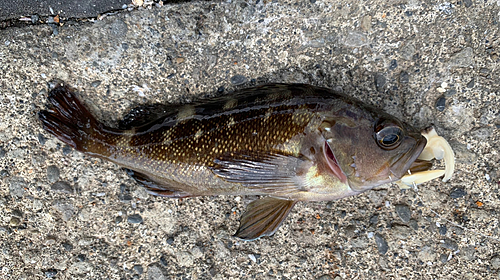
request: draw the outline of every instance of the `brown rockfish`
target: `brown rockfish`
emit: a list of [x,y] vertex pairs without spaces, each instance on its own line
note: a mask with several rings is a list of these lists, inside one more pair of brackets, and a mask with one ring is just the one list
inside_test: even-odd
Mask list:
[[[303,84],[270,84],[237,91],[227,96],[211,98],[184,105],[167,105],[158,110],[153,107],[133,111],[118,128],[106,126],[94,117],[68,86],[58,83],[49,93],[50,108],[40,112],[39,116],[45,130],[77,150],[90,155],[111,161],[130,170],[131,175],[152,194],[174,198],[211,195],[261,195],[266,197],[250,203],[242,217],[235,236],[249,240],[273,234],[297,202],[335,200],[361,193],[381,184],[397,181],[408,172],[426,144],[426,139],[413,127],[382,111],[353,98],[332,90]],[[145,122],[148,109],[156,119]]]

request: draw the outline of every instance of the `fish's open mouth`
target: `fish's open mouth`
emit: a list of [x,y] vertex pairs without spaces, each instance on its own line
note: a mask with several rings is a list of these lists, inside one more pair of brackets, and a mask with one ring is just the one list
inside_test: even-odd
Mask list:
[[323,150],[324,156],[328,165],[335,176],[339,178],[343,183],[347,182],[347,178],[339,166],[338,162],[337,161],[333,152],[326,141],[325,142],[324,148]]

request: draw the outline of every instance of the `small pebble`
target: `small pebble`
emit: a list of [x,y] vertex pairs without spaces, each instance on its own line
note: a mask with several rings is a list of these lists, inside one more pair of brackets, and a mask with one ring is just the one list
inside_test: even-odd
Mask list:
[[454,89],[448,89],[445,93],[445,97],[450,97],[456,94],[458,92]]
[[342,210],[340,214],[341,218],[345,218],[347,214],[346,211]]
[[60,175],[60,171],[58,167],[54,165],[52,165],[47,168],[47,178],[50,183],[54,183],[58,180]]
[[448,255],[446,254],[441,254],[440,256],[440,260],[442,263],[446,263],[448,260]]
[[57,29],[57,25],[53,24],[48,24],[52,27],[53,31],[52,29],[52,34],[55,36],[59,34],[58,27]]
[[416,220],[412,219],[410,219],[409,224],[409,225],[413,230],[417,231],[418,229],[418,224]]
[[38,23],[39,19],[39,16],[37,15],[32,15],[31,18],[31,22],[34,24]]
[[69,244],[71,243],[65,242],[63,243],[62,244],[63,248],[67,251],[72,251],[73,247],[73,245]]
[[487,76],[490,72],[491,71],[487,68],[482,68],[481,67],[480,72],[482,75],[483,76]]
[[469,82],[468,84],[467,82],[467,88],[473,88],[475,84],[475,80],[473,77]]
[[83,254],[79,254],[77,257],[78,260],[82,262],[86,260],[86,256]]
[[164,255],[163,254],[160,258],[160,262],[162,265],[166,267],[167,265],[168,267],[168,262],[166,256]]
[[499,269],[500,267],[500,256],[496,256],[491,259],[491,264],[494,269]]
[[69,203],[62,201],[56,201],[53,207],[62,214],[62,219],[65,221],[67,221],[71,219],[72,217],[76,212],[76,210],[74,206],[70,203]]
[[403,222],[408,223],[411,217],[411,211],[409,207],[409,206],[402,204],[397,204],[399,205],[395,205],[395,209],[398,215]]
[[174,241],[174,237],[169,237],[167,240],[167,244],[172,245]]
[[393,69],[397,68],[398,64],[397,66],[397,61],[398,60],[394,59],[392,60],[391,61],[389,66],[389,70],[395,70]]
[[138,214],[135,214],[128,216],[127,221],[132,224],[139,224],[143,222],[143,218]]
[[93,81],[91,84],[91,86],[95,88],[99,86],[101,83],[101,81],[99,80],[95,80],[97,81]]
[[146,279],[167,279],[160,268],[161,267],[159,267],[155,265],[152,265],[148,267],[147,273],[147,277],[144,278]]
[[399,82],[402,84],[406,84],[409,83],[409,75],[406,71],[402,71],[400,74],[399,78]]
[[72,152],[72,148],[70,146],[66,145],[63,147],[62,153],[63,151],[63,155],[68,155]]
[[143,273],[143,267],[140,265],[134,265],[133,268],[139,275]]
[[52,278],[56,276],[58,272],[58,271],[54,269],[50,269],[46,271],[45,272],[45,276],[48,278]]
[[241,75],[235,75],[230,78],[230,82],[235,85],[239,85],[244,83],[248,80],[247,79],[245,76]]
[[0,147],[0,158],[3,158],[5,156],[6,152],[3,148],[4,147]]
[[23,214],[20,210],[16,209],[11,212],[12,216],[20,218],[24,217],[23,216]]
[[71,194],[73,193],[73,189],[71,185],[68,182],[64,181],[58,181],[51,185],[51,189],[52,191],[64,193]]
[[458,250],[458,244],[454,241],[450,239],[446,238],[440,245],[441,245],[441,247],[454,251]]
[[446,235],[447,231],[447,228],[444,224],[443,226],[439,227],[439,231],[440,235]]
[[468,261],[472,261],[476,259],[476,258],[475,254],[476,250],[474,245],[469,245],[469,246],[462,248],[461,247],[461,252],[464,259]]
[[44,145],[46,142],[47,138],[45,138],[45,136],[43,134],[39,133],[37,137],[39,142],[40,142],[41,145]]
[[463,3],[464,3],[466,8],[467,8],[471,7],[473,3],[472,4],[472,0],[464,0]]
[[457,188],[453,188],[450,194],[451,197],[455,199],[463,197],[468,194],[467,193],[463,188],[455,187]]
[[122,194],[118,195],[119,200],[123,202],[130,202],[132,200],[132,196],[127,194]]
[[10,173],[6,170],[4,169],[0,171],[0,176],[3,177],[7,177],[9,174]]
[[117,216],[115,219],[115,224],[118,224],[122,222],[123,220],[124,219],[120,216]]
[[20,226],[18,225],[22,222],[21,221],[19,218],[15,217],[11,217],[9,224],[11,227],[15,227]]
[[48,236],[45,240],[43,244],[46,246],[51,246],[55,244],[56,242],[56,238],[53,236]]
[[217,268],[216,270],[215,266],[211,266],[213,267],[210,267],[209,272],[212,277],[216,275],[217,273]]
[[446,100],[444,96],[441,96],[441,97],[437,99],[436,104],[436,109],[441,112],[444,111],[446,104]]
[[19,177],[12,177],[9,181],[9,192],[12,196],[21,197],[22,197],[25,191],[26,186],[27,188],[27,184],[24,179],[25,178]]
[[385,84],[386,84],[386,79],[383,74],[377,73],[374,78],[375,86],[377,91],[379,92],[383,92]]
[[389,249],[387,241],[384,238],[381,234],[377,233],[375,235],[375,242],[376,242],[379,253],[383,255],[387,253],[388,249]]

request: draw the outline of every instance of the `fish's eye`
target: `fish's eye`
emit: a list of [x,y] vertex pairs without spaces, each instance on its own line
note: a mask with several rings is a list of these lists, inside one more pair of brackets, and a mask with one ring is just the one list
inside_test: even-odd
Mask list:
[[403,140],[403,132],[401,128],[397,126],[388,126],[384,127],[381,127],[376,133],[376,139],[379,146],[385,149],[393,149],[400,145],[402,138]]

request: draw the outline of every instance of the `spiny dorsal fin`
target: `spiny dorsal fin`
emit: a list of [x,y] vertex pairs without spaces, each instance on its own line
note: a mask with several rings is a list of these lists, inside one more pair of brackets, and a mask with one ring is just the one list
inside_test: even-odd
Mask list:
[[174,120],[180,105],[175,105],[161,104],[157,103],[153,104],[142,105],[134,108],[129,111],[119,123],[119,129],[127,130],[132,128],[137,127],[156,121],[161,118],[165,118],[171,115]]
[[247,240],[253,240],[265,236],[272,236],[280,226],[285,218],[286,218],[296,202],[296,201],[275,198],[269,197],[256,200],[250,203],[240,220],[240,226],[234,236]]

